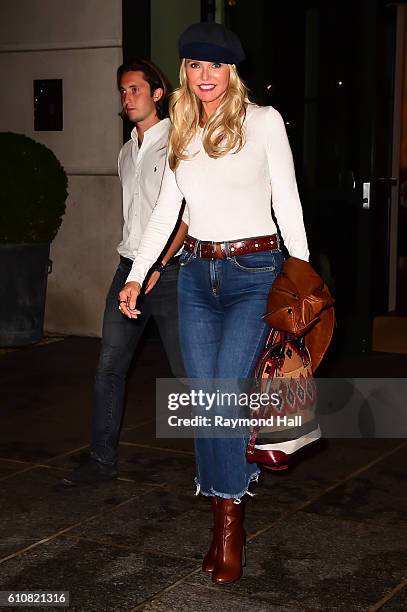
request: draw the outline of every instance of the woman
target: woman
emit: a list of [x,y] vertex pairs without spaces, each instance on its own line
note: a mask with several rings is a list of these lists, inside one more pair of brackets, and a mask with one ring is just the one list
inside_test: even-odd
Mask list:
[[[181,348],[188,378],[213,379],[246,379],[250,377],[266,339],[267,327],[263,321],[268,291],[281,268],[283,260],[271,211],[271,200],[285,245],[292,256],[308,260],[308,251],[291,152],[282,118],[273,107],[257,107],[249,102],[245,85],[238,76],[235,65],[244,59],[244,53],[237,36],[219,24],[201,23],[190,26],[180,37],[180,86],[174,93],[170,102],[171,129],[168,146],[168,159],[159,198],[124,288],[119,296],[121,311],[129,317],[137,317],[136,300],[146,274],[161,252],[173,229],[184,196],[189,210],[189,231],[182,256],[178,290]],[[211,498],[214,517],[214,537],[203,563],[203,570],[212,573],[212,580],[217,583],[233,582],[241,577],[244,536],[240,500],[247,493],[250,482],[257,479],[259,469],[245,460],[247,437],[243,431],[238,437],[195,438],[198,491]]]

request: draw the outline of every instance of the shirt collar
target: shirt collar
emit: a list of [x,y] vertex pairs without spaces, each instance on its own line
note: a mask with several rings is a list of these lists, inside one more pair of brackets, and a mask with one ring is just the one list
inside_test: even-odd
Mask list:
[[[147,142],[152,145],[160,140],[167,135],[170,123],[169,117],[161,120],[148,129],[144,134],[143,145]],[[134,127],[131,133],[131,137],[134,142],[138,145],[138,136],[136,127]]]

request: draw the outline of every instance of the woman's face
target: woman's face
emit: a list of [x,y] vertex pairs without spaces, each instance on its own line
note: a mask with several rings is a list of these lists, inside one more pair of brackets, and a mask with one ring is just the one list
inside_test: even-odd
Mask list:
[[230,65],[221,63],[186,59],[186,72],[188,84],[190,88],[202,102],[206,111],[213,112],[219,105],[229,86],[230,74]]

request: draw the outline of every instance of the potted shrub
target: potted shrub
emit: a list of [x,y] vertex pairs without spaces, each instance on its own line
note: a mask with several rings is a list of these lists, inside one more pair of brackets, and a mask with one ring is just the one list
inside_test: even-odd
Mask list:
[[15,346],[27,344],[40,340],[42,336],[50,245],[62,222],[67,194],[67,175],[58,160],[50,149],[26,136],[9,132],[0,132],[0,284],[1,288],[0,313],[0,346]]

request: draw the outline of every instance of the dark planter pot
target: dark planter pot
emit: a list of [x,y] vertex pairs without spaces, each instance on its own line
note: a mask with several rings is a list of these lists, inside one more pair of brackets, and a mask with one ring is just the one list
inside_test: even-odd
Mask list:
[[0,347],[20,346],[36,342],[42,339],[50,244],[0,244]]

